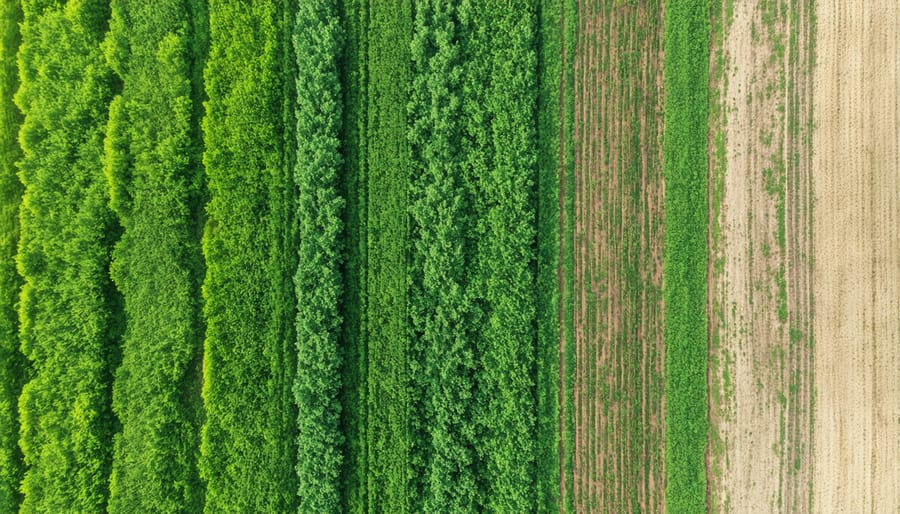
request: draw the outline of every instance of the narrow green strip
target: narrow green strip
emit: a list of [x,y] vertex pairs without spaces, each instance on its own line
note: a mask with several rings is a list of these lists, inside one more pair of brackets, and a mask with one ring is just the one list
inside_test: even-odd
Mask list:
[[706,280],[707,248],[707,97],[709,42],[709,0],[674,1],[665,7],[665,95],[664,162],[665,196],[664,277],[666,372],[666,416],[665,431],[666,511],[676,513],[701,512],[705,510],[706,491],[705,456],[708,426],[706,389],[707,351]]

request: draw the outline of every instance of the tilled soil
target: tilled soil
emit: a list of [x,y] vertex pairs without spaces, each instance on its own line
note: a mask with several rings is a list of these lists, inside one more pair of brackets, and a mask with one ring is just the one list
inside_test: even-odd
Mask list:
[[814,198],[814,268],[812,285],[815,314],[814,328],[815,346],[814,504],[816,512],[900,512],[900,382],[896,373],[900,366],[900,133],[900,4],[895,0],[871,0],[852,2],[821,0],[816,3],[817,31],[817,62],[813,100],[816,129],[813,140]]
[[616,512],[659,511],[663,510],[662,323],[661,269],[662,235],[661,112],[661,45],[662,11],[655,5],[613,5],[595,0],[582,0],[578,6],[578,38],[575,57],[575,190],[567,193],[575,195],[574,273],[575,369],[575,400],[574,497],[576,512]]

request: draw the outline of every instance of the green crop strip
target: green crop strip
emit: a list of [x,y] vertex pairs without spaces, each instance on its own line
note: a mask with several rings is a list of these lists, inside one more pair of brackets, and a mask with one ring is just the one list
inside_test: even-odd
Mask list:
[[23,188],[16,174],[15,163],[22,157],[17,138],[22,119],[20,112],[13,102],[13,96],[18,86],[18,77],[15,54],[20,40],[19,27],[22,17],[21,8],[18,2],[3,2],[0,6],[0,303],[0,387],[0,512],[17,512],[22,497],[19,488],[23,471],[22,455],[18,443],[19,432],[18,399],[25,376],[25,362],[19,350],[18,321],[15,306],[21,283],[15,264],[19,232],[19,208]]
[[368,361],[368,417],[366,450],[368,454],[368,503],[370,512],[402,513],[416,510],[413,489],[412,455],[410,382],[409,378],[410,360],[407,351],[407,232],[408,228],[407,181],[410,163],[406,110],[411,63],[409,43],[413,32],[411,0],[370,0],[367,36],[368,71],[367,152],[367,312],[366,316]]
[[666,225],[664,238],[665,368],[666,421],[665,434],[666,510],[673,513],[702,512],[706,507],[705,454],[708,430],[706,385],[707,359],[706,273],[707,267],[707,114],[709,53],[709,0],[667,3],[665,10],[664,41],[665,50],[664,167]]
[[410,131],[409,139],[414,154],[410,177],[411,249],[410,315],[412,324],[411,346],[415,362],[410,365],[421,400],[416,402],[417,436],[425,450],[418,455],[425,467],[421,487],[423,504],[416,508],[431,512],[469,512],[477,509],[478,495],[474,433],[472,429],[474,388],[475,352],[472,329],[474,305],[466,271],[471,267],[468,235],[470,231],[470,205],[469,184],[464,180],[460,144],[463,120],[460,114],[462,73],[459,27],[453,22],[457,15],[455,2],[443,0],[427,0],[417,3],[415,31],[412,43],[413,83],[409,108]]
[[110,386],[118,355],[117,343],[121,329],[121,305],[109,277],[109,253],[120,232],[110,210],[108,188],[102,172],[103,134],[107,119],[107,108],[116,84],[99,46],[107,29],[108,4],[103,1],[29,2],[23,4],[22,42],[18,55],[21,86],[14,100],[25,115],[19,139],[23,152],[19,173],[25,188],[20,214],[21,236],[17,264],[24,281],[19,303],[21,348],[34,370],[19,399],[21,422],[20,443],[27,468],[21,487],[23,512],[103,511],[107,508],[113,433],[116,429],[111,409]]
[[346,259],[342,269],[343,281],[342,324],[340,337],[342,386],[340,399],[341,405],[341,429],[344,441],[344,463],[341,469],[342,512],[364,513],[367,505],[366,494],[367,471],[366,426],[367,359],[365,326],[367,269],[365,264],[367,254],[366,209],[366,143],[367,97],[365,93],[367,74],[366,56],[368,3],[364,0],[343,0],[340,10],[344,36],[341,68],[341,90],[343,101],[341,139],[343,162],[343,172],[339,178],[340,191],[346,202],[344,212]]
[[291,280],[297,270],[297,246],[294,232],[295,194],[292,177],[293,121],[294,61],[290,51],[289,39],[295,11],[291,2],[250,3],[237,0],[217,0],[210,3],[210,53],[204,76],[208,98],[203,126],[206,146],[204,157],[210,192],[203,246],[208,268],[203,288],[207,326],[204,360],[203,396],[207,418],[202,430],[200,470],[207,484],[206,511],[283,512],[297,509],[296,439],[296,413],[292,392],[296,356],[294,329],[296,302]]
[[201,416],[200,369],[203,329],[200,289],[205,269],[199,241],[204,194],[199,117],[202,110],[192,78],[203,64],[204,7],[173,0],[162,0],[151,4],[138,0],[113,0],[110,29],[104,47],[109,64],[123,82],[123,91],[111,101],[103,167],[109,184],[111,204],[125,230],[113,253],[111,275],[124,298],[126,326],[122,344],[122,360],[113,387],[113,409],[122,425],[114,444],[109,510],[113,512],[200,510],[203,504],[203,488],[197,467]]
[[297,295],[297,373],[294,384],[294,394],[298,409],[297,463],[299,512],[338,512],[340,508],[340,471],[343,461],[339,393],[342,385],[340,355],[338,344],[342,319],[339,306],[343,291],[341,277],[344,223],[342,217],[345,203],[339,189],[339,174],[342,168],[340,149],[340,130],[342,119],[342,101],[338,63],[342,41],[342,30],[335,0],[310,0],[299,3],[293,41],[297,62],[296,148],[295,181],[298,194],[297,217],[299,227],[298,266],[294,281]]
[[538,334],[536,357],[537,410],[536,483],[537,503],[540,512],[559,512],[560,492],[560,447],[562,434],[560,428],[560,391],[562,387],[560,373],[560,283],[561,251],[560,208],[561,168],[564,164],[562,135],[564,127],[561,75],[567,64],[563,62],[563,4],[558,0],[541,0],[538,54],[538,110],[537,127],[538,151],[537,196],[537,311]]

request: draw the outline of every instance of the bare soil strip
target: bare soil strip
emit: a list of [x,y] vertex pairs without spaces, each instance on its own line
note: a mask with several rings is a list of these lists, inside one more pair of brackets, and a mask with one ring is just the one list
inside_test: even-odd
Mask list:
[[662,381],[663,354],[661,292],[662,209],[661,140],[661,44],[662,12],[658,5],[614,5],[596,0],[581,0],[578,5],[578,36],[575,59],[575,190],[566,192],[575,196],[574,271],[575,363],[575,402],[574,499],[577,512],[658,512],[663,510]]
[[712,75],[720,104],[711,128],[711,210],[710,341],[710,399],[709,508],[717,512],[809,512],[812,471],[810,431],[812,408],[811,367],[812,351],[810,285],[811,276],[809,111],[807,98],[811,80],[810,13],[808,0],[794,0],[782,3],[763,0],[723,1],[723,39],[712,47]]
[[817,512],[900,512],[900,382],[896,373],[900,365],[900,170],[900,4],[895,0],[868,0],[857,2],[821,0],[816,3],[817,33],[817,62],[813,100],[816,128],[813,139],[815,263],[813,277],[816,394],[815,419],[814,507]]

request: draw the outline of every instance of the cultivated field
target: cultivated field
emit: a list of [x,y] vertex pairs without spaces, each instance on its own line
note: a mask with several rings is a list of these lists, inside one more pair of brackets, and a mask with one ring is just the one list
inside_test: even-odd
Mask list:
[[0,14],[0,512],[317,512],[384,513],[900,512],[900,47],[899,0],[435,0],[9,0]]
[[812,352],[810,280],[811,268],[810,136],[811,2],[725,2],[714,11],[711,63],[710,186],[710,416],[711,424],[709,454],[710,508],[717,511],[797,512],[809,510],[811,489],[811,364]]
[[575,50],[574,191],[567,191],[574,199],[574,339],[575,349],[574,368],[574,507],[576,511],[661,512],[663,491],[662,440],[662,219],[661,130],[659,114],[662,97],[661,39],[662,13],[657,3],[649,2],[614,6],[606,2],[583,0],[578,5],[578,36]]
[[900,358],[900,4],[892,0],[874,0],[852,4],[830,0],[816,1],[817,30],[813,101],[816,128],[813,139],[813,224],[814,372],[815,382],[813,500],[816,512],[897,512],[900,507],[900,382],[896,376]]

